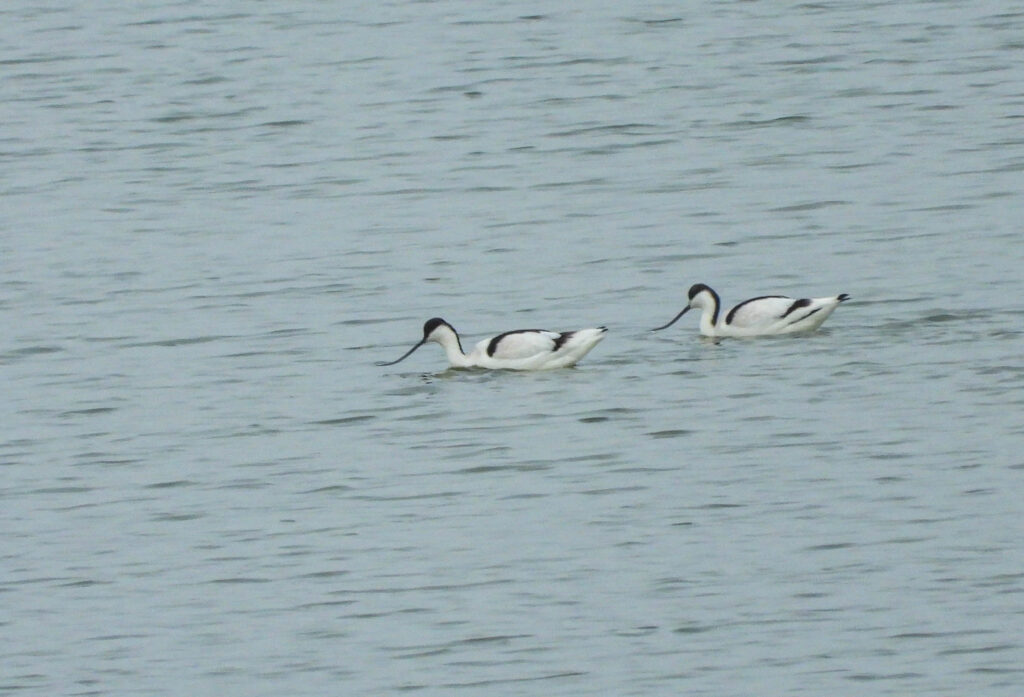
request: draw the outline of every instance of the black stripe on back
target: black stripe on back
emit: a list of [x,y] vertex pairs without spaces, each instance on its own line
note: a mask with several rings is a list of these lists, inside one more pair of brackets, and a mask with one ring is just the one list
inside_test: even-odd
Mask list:
[[501,340],[510,335],[522,333],[536,332],[540,332],[545,330],[533,329],[521,329],[504,332],[492,338],[487,347],[487,355],[493,357]]
[[726,316],[726,324],[731,324],[737,311],[742,307],[747,304],[765,299],[774,298],[783,298],[787,296],[775,295],[767,295],[748,299],[733,307]]
[[790,306],[783,315],[781,315],[780,319],[786,317],[796,310],[803,307],[809,306],[812,302],[811,300],[806,298],[797,300],[793,303]]

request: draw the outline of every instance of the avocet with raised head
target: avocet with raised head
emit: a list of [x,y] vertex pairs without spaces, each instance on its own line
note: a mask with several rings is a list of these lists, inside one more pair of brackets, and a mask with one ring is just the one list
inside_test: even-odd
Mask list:
[[778,295],[762,296],[749,299],[735,305],[720,319],[720,298],[713,289],[701,282],[690,287],[688,305],[668,323],[653,330],[657,331],[671,326],[690,309],[697,308],[702,310],[700,321],[700,333],[707,337],[743,337],[777,335],[814,331],[823,323],[839,304],[851,297],[845,293],[830,297],[797,299]]
[[469,354],[463,352],[458,332],[442,318],[433,318],[424,323],[422,339],[399,359],[389,362],[377,362],[381,366],[393,365],[403,360],[425,343],[432,341],[441,345],[452,367],[461,368],[477,367],[490,369],[535,370],[560,368],[574,365],[602,340],[607,329],[602,327],[563,332],[532,329],[509,331],[479,342]]

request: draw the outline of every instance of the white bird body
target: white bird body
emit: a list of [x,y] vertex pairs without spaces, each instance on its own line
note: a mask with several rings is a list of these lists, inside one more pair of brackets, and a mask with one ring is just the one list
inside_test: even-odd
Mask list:
[[655,330],[663,329],[674,323],[690,309],[697,308],[702,310],[700,321],[700,333],[707,337],[746,337],[789,334],[815,331],[841,303],[850,297],[844,293],[830,297],[797,299],[785,296],[774,295],[751,298],[732,307],[724,316],[720,316],[720,299],[717,293],[706,284],[694,284],[689,291],[689,303],[672,321]]
[[606,327],[591,328],[565,332],[531,329],[510,331],[478,342],[469,354],[463,352],[458,334],[454,328],[441,318],[433,318],[424,324],[423,339],[398,360],[378,365],[391,365],[404,359],[423,344],[432,341],[441,345],[452,367],[521,370],[539,370],[573,366],[604,338]]

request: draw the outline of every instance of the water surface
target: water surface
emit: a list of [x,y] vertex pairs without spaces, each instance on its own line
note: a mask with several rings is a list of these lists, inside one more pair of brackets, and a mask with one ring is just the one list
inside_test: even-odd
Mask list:
[[[1021,365],[1024,70],[1020,58],[1024,14],[1003,3],[718,3],[542,7],[529,3],[298,3],[218,9],[203,3],[158,1],[75,10],[19,1],[0,9],[0,64],[8,90],[0,106],[0,308],[6,329],[0,342],[0,524],[2,530],[0,694],[229,694],[750,695],[1018,694],[1024,663],[1020,492],[1024,370]],[[466,343],[512,328],[610,326],[608,338],[574,369],[530,374],[448,370],[433,344],[393,368],[377,368],[418,341],[423,321],[439,314],[460,330]],[[700,339],[690,315],[665,332],[649,333],[680,310],[692,282],[712,284],[728,303],[765,293],[853,295],[814,336],[715,343]]]

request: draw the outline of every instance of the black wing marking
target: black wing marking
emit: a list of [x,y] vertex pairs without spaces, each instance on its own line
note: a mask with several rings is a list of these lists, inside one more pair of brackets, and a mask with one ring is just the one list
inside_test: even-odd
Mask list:
[[542,332],[546,330],[534,329],[520,329],[518,330],[513,330],[502,333],[492,338],[487,347],[487,355],[493,357],[501,340],[508,336],[521,333]]
[[822,309],[823,308],[819,307],[806,314],[793,320],[789,323],[790,325],[797,324],[802,321],[807,319]]
[[765,299],[774,298],[784,298],[787,296],[775,295],[767,295],[763,296],[760,296],[748,299],[734,306],[729,312],[726,317],[726,324],[731,324],[738,310],[744,306],[750,303]]
[[781,315],[780,320],[786,317],[798,309],[809,306],[813,300],[805,298],[797,300],[791,304],[789,308]]
[[573,331],[559,333],[558,337],[555,339],[552,351],[557,351],[577,332]]

